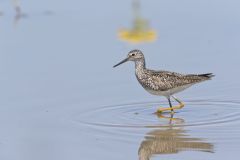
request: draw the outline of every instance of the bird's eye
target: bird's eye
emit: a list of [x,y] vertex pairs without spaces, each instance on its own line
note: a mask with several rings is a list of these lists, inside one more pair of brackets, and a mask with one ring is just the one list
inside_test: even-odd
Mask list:
[[132,53],[131,56],[135,56],[135,53]]

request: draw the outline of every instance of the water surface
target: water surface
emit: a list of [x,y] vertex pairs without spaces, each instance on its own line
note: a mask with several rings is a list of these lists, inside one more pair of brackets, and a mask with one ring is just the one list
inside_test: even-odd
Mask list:
[[[222,1],[213,0],[193,1],[159,1],[153,2],[141,1],[140,7],[137,1],[113,1],[107,0],[94,2],[70,0],[72,1],[12,1],[0,0],[0,99],[0,159],[12,160],[53,159],[63,160],[96,159],[132,159],[150,160],[161,159],[210,159],[221,159],[238,155],[240,138],[240,103],[238,94],[240,83],[239,69],[240,33],[239,4],[238,0]],[[183,73],[202,73],[213,72],[216,76],[211,80],[192,87],[176,96],[185,102],[186,106],[171,117],[168,113],[161,115],[153,114],[159,106],[168,106],[166,99],[150,95],[141,88],[134,75],[134,66],[130,62],[113,69],[112,66],[125,57],[128,51],[136,48],[140,49],[145,53],[147,68],[167,70]]]

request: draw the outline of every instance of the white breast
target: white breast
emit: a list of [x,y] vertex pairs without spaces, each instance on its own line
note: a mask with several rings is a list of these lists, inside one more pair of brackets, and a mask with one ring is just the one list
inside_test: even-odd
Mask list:
[[187,85],[181,86],[171,89],[164,91],[158,91],[147,89],[146,90],[150,93],[154,95],[156,95],[168,97],[174,94],[182,91],[188,88],[194,84],[189,84]]

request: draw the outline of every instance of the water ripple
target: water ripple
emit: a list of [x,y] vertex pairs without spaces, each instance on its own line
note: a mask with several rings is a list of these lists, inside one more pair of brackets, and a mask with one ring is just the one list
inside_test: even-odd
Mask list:
[[[168,104],[159,102],[141,102],[135,103],[124,104],[105,106],[101,106],[97,108],[89,110],[83,113],[77,113],[74,117],[75,122],[84,124],[89,125],[107,127],[121,127],[128,128],[126,127],[137,128],[160,128],[169,127],[170,123],[169,122],[170,117],[168,116],[171,114],[165,113],[160,115],[154,113],[159,106],[168,106]],[[188,126],[201,126],[220,125],[224,125],[235,122],[239,122],[240,118],[240,102],[235,100],[227,101],[214,100],[206,99],[200,100],[191,100],[185,101],[186,105],[185,107],[177,112],[171,120],[171,124],[173,127]]]

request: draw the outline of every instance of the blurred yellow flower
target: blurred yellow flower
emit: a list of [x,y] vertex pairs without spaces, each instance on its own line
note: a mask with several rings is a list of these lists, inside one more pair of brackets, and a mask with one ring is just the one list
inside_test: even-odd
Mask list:
[[131,30],[125,29],[121,29],[118,33],[118,35],[119,39],[132,43],[133,43],[150,42],[155,41],[157,36],[156,37],[156,32],[153,30],[146,30],[146,31],[130,29]]
[[140,1],[138,0],[133,0],[133,9],[134,17],[133,24],[132,28],[128,29],[120,29],[118,32],[118,38],[121,40],[131,43],[139,43],[152,42],[156,40],[157,38],[157,34],[155,30],[151,29],[150,28],[147,20],[143,19],[140,15]]

